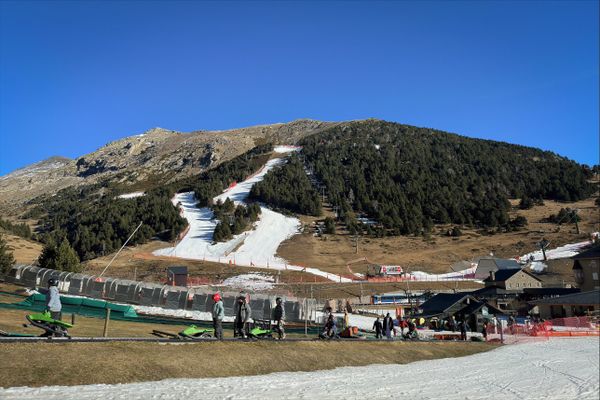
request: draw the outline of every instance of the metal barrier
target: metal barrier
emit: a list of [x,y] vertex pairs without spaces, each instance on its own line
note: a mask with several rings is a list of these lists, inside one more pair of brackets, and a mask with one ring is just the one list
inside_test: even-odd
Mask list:
[[[46,288],[48,279],[53,278],[57,280],[60,292],[67,294],[147,306],[208,312],[212,310],[212,295],[217,289],[206,287],[187,288],[147,282],[142,282],[104,277],[100,277],[41,268],[30,265],[15,265],[4,278],[9,282],[37,289]],[[275,304],[276,297],[282,297],[287,321],[293,322],[314,321],[317,314],[317,302],[313,299],[298,298],[290,296],[281,296],[262,294],[251,294],[250,303],[253,319],[269,319]],[[233,315],[235,302],[240,293],[233,291],[228,291],[222,293],[226,315]]]

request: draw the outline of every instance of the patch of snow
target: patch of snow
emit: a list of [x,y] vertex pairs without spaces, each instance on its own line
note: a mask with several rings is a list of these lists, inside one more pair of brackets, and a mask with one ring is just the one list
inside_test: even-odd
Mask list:
[[285,145],[281,145],[279,146],[275,146],[273,150],[277,153],[286,153],[299,151],[303,148],[300,146],[293,146]]
[[123,199],[129,199],[144,196],[145,194],[145,192],[131,192],[133,193],[123,194],[116,197]]
[[[230,240],[226,242],[213,243],[212,239],[217,222],[214,218],[213,212],[208,208],[196,208],[197,201],[193,192],[178,193],[172,200],[173,205],[181,204],[183,215],[188,221],[190,227],[188,233],[176,246],[157,250],[152,254],[164,256],[213,261],[223,263],[269,269],[303,271],[320,276],[339,282],[351,282],[351,280],[313,268],[305,268],[300,266],[288,265],[287,261],[275,255],[280,244],[285,240],[299,232],[302,223],[296,218],[288,217],[261,206],[261,214],[253,229],[235,236]],[[262,181],[269,170],[276,166],[284,164],[285,160],[281,158],[270,159],[256,174],[230,188],[212,199],[223,202],[228,198],[236,204],[244,204],[253,185],[258,182]]]
[[274,277],[269,275],[258,273],[250,273],[248,274],[243,274],[228,278],[223,281],[221,285],[231,287],[231,288],[253,290],[253,291],[262,290],[266,290],[274,288]]
[[[211,312],[194,311],[190,310],[172,309],[166,309],[161,307],[132,305],[135,311],[140,314],[156,316],[164,316],[177,318],[190,319],[201,321],[212,321],[212,316]],[[224,319],[225,322],[233,322],[234,318],[233,316],[225,316]]]
[[533,261],[529,266],[529,268],[532,272],[537,273],[543,273],[548,267],[547,265],[540,261]]
[[6,400],[26,399],[65,400],[75,399],[84,400],[103,398],[107,400],[160,398],[165,400],[198,397],[209,398],[264,399],[269,398],[310,399],[325,398],[332,399],[381,398],[439,399],[455,400],[462,399],[565,399],[596,400],[600,397],[599,346],[598,338],[569,338],[502,346],[490,351],[459,358],[449,358],[421,361],[399,365],[374,365],[358,367],[342,367],[331,370],[310,372],[286,372],[254,376],[195,379],[170,379],[154,382],[109,385],[55,386],[36,388],[23,387],[0,389],[0,397]]
[[473,276],[478,265],[474,264],[472,266],[466,269],[459,271],[441,274],[430,274],[425,272],[419,271],[413,271],[405,275],[412,279],[418,281],[444,281],[467,280],[473,280]]
[[[581,252],[583,249],[591,244],[591,241],[581,242],[572,244],[568,244],[552,249],[546,249],[546,256],[548,260],[554,259],[569,258]],[[543,260],[543,254],[541,250],[528,253],[520,257],[520,259],[526,261],[532,259],[535,261]]]

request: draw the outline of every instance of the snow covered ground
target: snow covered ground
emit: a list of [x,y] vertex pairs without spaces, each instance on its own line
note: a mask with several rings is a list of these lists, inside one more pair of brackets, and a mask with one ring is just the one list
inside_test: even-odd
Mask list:
[[232,277],[226,279],[222,282],[222,286],[227,286],[232,288],[241,289],[251,290],[255,291],[272,289],[274,286],[274,278],[269,275],[257,273],[251,273],[247,274],[243,274]]
[[116,197],[124,199],[129,199],[144,196],[145,194],[145,192],[133,192],[131,193],[123,194]]
[[[590,241],[581,242],[572,244],[569,244],[552,249],[546,250],[546,256],[548,260],[554,259],[567,258],[571,257],[581,252],[585,247],[590,245],[592,243]],[[533,255],[533,259],[537,261],[543,260],[543,254],[541,250],[530,253],[528,253],[520,257],[520,259],[525,261],[530,259]]]
[[572,338],[504,346],[491,351],[460,358],[451,358],[423,361],[402,365],[374,365],[362,367],[347,367],[324,371],[310,372],[289,372],[255,376],[205,379],[172,379],[155,382],[113,385],[94,385],[67,387],[20,388],[0,389],[0,398],[5,400],[28,399],[62,400],[77,399],[226,399],[358,399],[397,399],[401,398],[420,399],[592,399],[597,400],[600,394],[599,385],[599,343],[597,338]]
[[[213,261],[238,265],[281,270],[287,269],[305,272],[325,277],[334,281],[350,282],[351,280],[313,268],[306,268],[299,266],[288,265],[287,261],[276,256],[277,249],[282,242],[297,233],[301,225],[297,218],[288,217],[261,206],[261,213],[259,221],[254,225],[253,229],[243,233],[226,242],[212,244],[212,238],[217,222],[213,217],[213,212],[208,208],[196,208],[196,200],[193,192],[178,193],[173,200],[174,205],[181,203],[183,215],[188,221],[190,228],[186,235],[176,246],[158,250],[152,253],[156,255]],[[258,182],[262,181],[269,170],[285,162],[284,158],[276,158],[268,161],[265,166],[255,174],[244,181],[230,188],[214,198],[214,201],[230,199],[237,204],[244,204],[253,185]],[[299,149],[292,146],[277,146],[275,152],[284,153]]]

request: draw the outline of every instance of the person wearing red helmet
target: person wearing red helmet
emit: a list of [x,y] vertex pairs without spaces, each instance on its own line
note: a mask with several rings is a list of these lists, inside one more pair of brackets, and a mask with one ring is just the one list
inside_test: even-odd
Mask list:
[[222,340],[223,338],[222,322],[224,317],[224,307],[219,293],[213,294],[213,301],[215,302],[212,309],[213,325],[215,336],[217,339]]

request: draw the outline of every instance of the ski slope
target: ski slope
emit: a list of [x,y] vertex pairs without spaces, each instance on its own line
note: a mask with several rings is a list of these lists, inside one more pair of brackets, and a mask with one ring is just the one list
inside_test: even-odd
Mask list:
[[[210,207],[199,208],[193,192],[177,193],[172,200],[174,205],[181,204],[183,215],[189,223],[189,231],[183,239],[173,247],[156,250],[153,254],[163,256],[202,260],[233,264],[239,266],[251,266],[257,268],[303,271],[338,282],[352,282],[347,278],[343,278],[338,275],[325,272],[315,268],[305,268],[300,266],[288,265],[287,261],[276,256],[277,249],[282,242],[299,232],[302,223],[296,218],[288,217],[262,206],[260,218],[254,225],[252,229],[236,236],[226,242],[213,243],[212,239],[217,222]],[[280,157],[269,160],[259,171],[244,181],[228,189],[212,199],[223,202],[228,198],[236,204],[244,204],[253,185],[263,180],[265,175],[273,168],[285,163],[285,159]],[[295,146],[278,146],[273,150],[277,153],[283,154],[299,150]]]
[[154,382],[112,385],[92,385],[68,387],[16,388],[0,390],[0,398],[7,400],[25,399],[64,400],[78,399],[85,400],[102,398],[107,400],[128,399],[312,399],[445,399],[449,400],[468,399],[564,399],[597,400],[599,396],[599,343],[597,338],[571,338],[503,346],[492,351],[459,358],[451,358],[423,361],[402,365],[374,365],[362,367],[345,367],[332,370],[312,372],[288,372],[254,376],[204,379],[172,379]]

